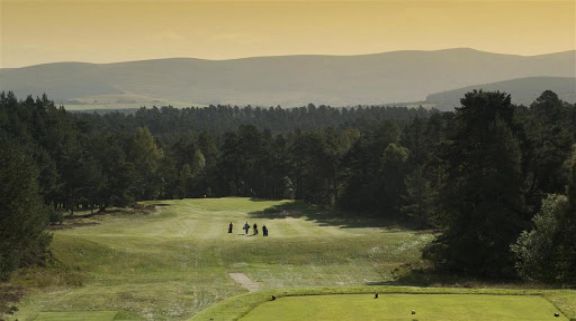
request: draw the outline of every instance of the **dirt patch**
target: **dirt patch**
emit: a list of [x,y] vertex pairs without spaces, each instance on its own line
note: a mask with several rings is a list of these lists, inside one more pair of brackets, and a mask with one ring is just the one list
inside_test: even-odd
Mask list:
[[250,292],[254,292],[259,290],[260,287],[259,284],[253,281],[249,278],[243,273],[229,273],[229,275],[235,282],[239,284]]

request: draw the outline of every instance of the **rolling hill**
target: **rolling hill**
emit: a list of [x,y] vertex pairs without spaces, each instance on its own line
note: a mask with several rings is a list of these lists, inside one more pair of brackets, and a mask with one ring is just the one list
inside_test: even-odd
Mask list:
[[433,105],[440,109],[445,110],[460,106],[460,100],[466,93],[475,89],[480,89],[486,91],[501,91],[510,93],[513,103],[529,106],[544,90],[553,90],[563,100],[572,103],[576,103],[576,78],[552,77],[529,77],[479,85],[469,86],[453,90],[441,92],[429,95],[426,100],[426,104]]
[[574,77],[576,73],[576,51],[533,56],[504,55],[460,48],[435,51],[405,51],[353,56],[287,56],[250,58],[227,60],[207,60],[188,58],[163,59],[105,64],[63,62],[26,67],[0,69],[0,89],[5,90],[14,90],[20,97],[28,94],[39,95],[45,92],[57,102],[84,108],[171,104],[176,106],[185,105],[236,104],[295,106],[310,103],[338,106],[365,104],[384,104],[413,101],[423,101],[427,95],[451,89],[528,77]]

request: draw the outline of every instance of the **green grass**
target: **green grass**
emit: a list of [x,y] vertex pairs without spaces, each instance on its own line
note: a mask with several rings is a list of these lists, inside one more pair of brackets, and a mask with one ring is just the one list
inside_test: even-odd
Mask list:
[[89,312],[84,311],[80,312],[45,312],[41,313],[36,319],[36,321],[80,321],[78,320],[87,321],[114,321],[117,314],[117,312],[113,311],[99,311]]
[[[345,294],[381,292],[385,293],[484,294],[522,294],[541,295],[569,316],[576,319],[576,292],[568,290],[548,291],[421,288],[390,286],[365,286],[368,281],[386,282],[397,279],[397,269],[420,260],[421,249],[434,238],[432,234],[382,226],[375,221],[346,219],[332,213],[301,204],[284,201],[256,201],[243,198],[219,199],[191,199],[143,203],[157,205],[157,211],[147,214],[130,211],[118,211],[105,216],[80,217],[64,229],[54,231],[52,250],[57,263],[50,268],[22,271],[14,277],[14,283],[25,287],[28,291],[15,318],[21,321],[75,320],[106,321],[138,320],[203,321],[232,321],[251,316],[252,309],[263,309],[272,294],[283,298],[277,302],[289,302],[286,297],[314,294]],[[241,235],[240,227],[245,221],[267,225],[270,230],[270,238]],[[261,290],[250,294],[228,276],[229,272],[241,272],[257,283]],[[548,309],[550,304],[540,298],[533,308]],[[228,222],[233,222],[237,228],[232,235],[226,233]]]
[[[207,307],[226,298],[248,292],[228,276],[228,272],[241,272],[260,285],[261,289],[293,288],[319,286],[347,286],[363,284],[367,281],[389,281],[394,279],[394,270],[403,264],[418,261],[421,248],[434,237],[429,234],[373,226],[371,222],[351,222],[333,217],[328,213],[299,204],[291,205],[284,201],[254,201],[244,198],[226,198],[222,199],[197,199],[165,201],[156,213],[146,215],[122,213],[78,219],[84,223],[99,223],[55,231],[52,250],[59,263],[55,268],[18,274],[14,282],[31,289],[21,305],[17,316],[20,321],[40,320],[46,312],[89,311],[130,311],[140,316],[141,320],[186,320]],[[239,236],[240,227],[245,221],[267,225],[270,230],[270,238]],[[236,224],[235,235],[226,234],[227,224],[231,221]]]
[[[374,299],[372,295],[347,294],[349,295],[327,295],[286,297],[261,304],[239,320],[244,321],[298,321],[303,320],[326,321],[337,320],[341,321],[374,320],[400,321],[414,319],[432,321],[536,321],[555,320],[568,321],[566,317],[555,318],[554,313],[558,311],[552,304],[539,296],[518,296],[470,294],[383,294],[379,299]],[[413,317],[412,313],[413,309],[416,313]]]
[[130,321],[139,320],[139,317],[131,313],[122,312],[114,311],[72,311],[68,312],[42,312],[36,317],[35,321]]
[[[534,320],[550,320],[555,312],[561,312],[561,318],[552,318],[556,320],[574,320],[575,315],[569,307],[574,304],[575,292],[568,290],[556,290],[476,288],[383,286],[348,286],[344,287],[322,287],[267,290],[228,298],[202,311],[189,321],[199,321],[208,320],[221,321],[256,320],[264,314],[270,320],[314,320],[336,320],[340,321],[357,320],[374,320],[374,316],[365,315],[361,318],[352,318],[352,312],[359,309],[376,315],[378,320],[394,320],[398,315],[400,320],[492,321],[530,321],[534,315],[540,318]],[[406,307],[422,312],[428,311],[426,319],[420,312],[419,317],[406,319]],[[334,319],[331,315],[333,309],[341,310],[339,318]],[[433,318],[431,312],[442,314],[437,320]],[[397,315],[388,314],[396,308],[400,308]],[[377,291],[380,295],[379,300],[372,298]],[[402,300],[392,302],[389,298],[402,298]],[[276,301],[271,301],[272,294],[276,297]],[[484,316],[489,316],[488,320],[480,318]],[[465,313],[455,314],[464,309]],[[297,314],[305,311],[305,316]],[[373,304],[368,308],[364,304]],[[501,317],[508,313],[509,317]],[[393,319],[385,319],[386,315]],[[291,307],[292,302],[298,302]],[[372,302],[379,302],[376,306]],[[364,312],[357,312],[358,316]],[[289,302],[285,307],[284,302]],[[455,319],[449,318],[455,315]],[[305,310],[310,308],[314,311]],[[355,302],[351,298],[359,301]]]

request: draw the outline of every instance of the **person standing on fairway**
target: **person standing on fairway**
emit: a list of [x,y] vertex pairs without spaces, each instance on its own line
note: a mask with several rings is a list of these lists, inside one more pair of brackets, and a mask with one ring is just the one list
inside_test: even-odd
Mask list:
[[267,237],[268,235],[268,229],[265,224],[264,226],[263,224],[262,229],[263,233],[263,237]]
[[253,231],[253,235],[258,235],[258,227],[256,223],[254,223],[253,227],[254,233]]
[[228,227],[228,231],[229,235],[231,233],[233,233],[233,224],[231,221]]
[[248,234],[250,227],[250,225],[246,222],[243,227],[243,228],[245,232],[245,234]]

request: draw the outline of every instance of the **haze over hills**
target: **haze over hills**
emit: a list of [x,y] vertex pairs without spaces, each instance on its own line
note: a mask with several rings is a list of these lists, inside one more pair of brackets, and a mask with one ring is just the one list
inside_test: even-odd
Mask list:
[[[338,106],[387,104],[428,100],[435,104],[446,104],[452,108],[453,101],[451,89],[494,83],[511,87],[520,97],[514,97],[516,101],[522,102],[538,94],[553,84],[568,90],[568,97],[574,100],[575,95],[569,93],[570,80],[564,81],[559,78],[576,77],[576,51],[572,51],[534,56],[523,56],[491,53],[462,48],[435,51],[401,51],[377,54],[350,56],[292,56],[262,57],[226,60],[206,60],[190,58],[163,59],[105,64],[76,63],[72,62],[56,63],[19,68],[0,69],[0,89],[15,91],[20,97],[28,94],[39,95],[45,92],[57,102],[86,108],[173,104],[179,106],[218,104],[299,106],[311,103]],[[505,81],[529,77],[525,80]]]
[[511,95],[513,103],[528,106],[545,90],[553,90],[562,100],[573,103],[576,102],[576,78],[562,77],[529,77],[525,78],[515,79],[492,83],[469,86],[462,88],[431,94],[426,99],[426,104],[430,105],[448,107],[456,107],[460,105],[460,100],[466,93],[476,89],[481,89],[485,91],[501,91],[509,93]]

